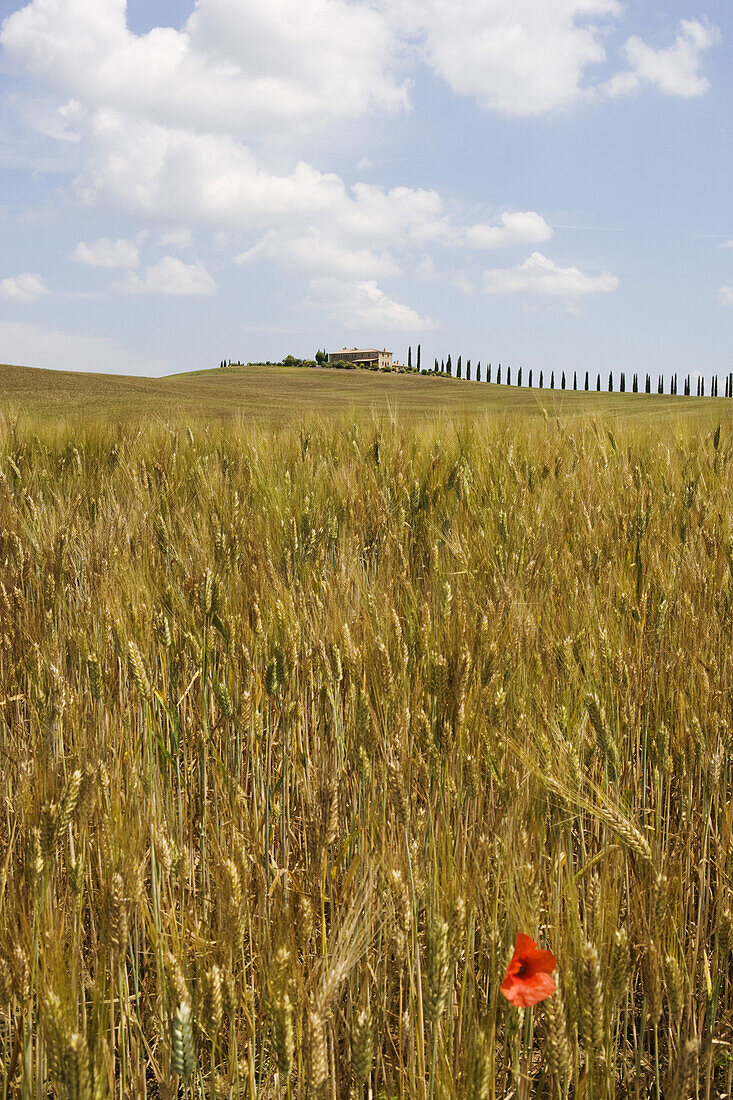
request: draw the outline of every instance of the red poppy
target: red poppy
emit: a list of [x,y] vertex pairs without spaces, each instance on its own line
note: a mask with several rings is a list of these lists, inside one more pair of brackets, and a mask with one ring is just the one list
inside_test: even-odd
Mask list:
[[527,1007],[543,1001],[555,991],[555,982],[551,973],[557,968],[557,960],[551,952],[539,948],[535,941],[523,933],[518,933],[514,953],[506,971],[505,977],[500,988],[502,993],[509,1002],[516,1007]]

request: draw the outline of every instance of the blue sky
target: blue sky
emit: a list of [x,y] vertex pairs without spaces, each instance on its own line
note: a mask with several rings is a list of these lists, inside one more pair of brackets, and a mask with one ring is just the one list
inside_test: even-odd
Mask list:
[[358,344],[388,346],[401,357],[420,341],[425,364],[449,354],[541,370],[727,374],[733,366],[733,219],[731,215],[731,14],[720,0],[663,3],[603,0],[266,0],[0,0],[0,361],[69,369],[155,374],[213,366],[225,357],[256,361]]

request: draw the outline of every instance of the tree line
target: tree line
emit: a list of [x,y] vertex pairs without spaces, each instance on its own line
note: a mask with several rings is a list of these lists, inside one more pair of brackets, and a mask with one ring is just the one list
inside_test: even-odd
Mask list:
[[[629,375],[623,370],[614,377],[614,372],[609,372],[606,383],[605,373],[597,372],[594,386],[591,371],[585,371],[584,376],[579,379],[577,371],[573,371],[571,384],[569,373],[550,371],[548,386],[544,369],[536,373],[530,368],[526,376],[521,365],[513,377],[511,365],[503,370],[500,362],[495,371],[489,361],[483,369],[479,360],[473,369],[471,359],[466,359],[465,364],[459,355],[454,367],[451,354],[445,359],[434,358],[433,371],[420,370],[420,344],[417,353],[417,369],[423,374],[431,374],[510,386],[522,386],[525,376],[527,386],[532,389],[536,376],[538,388],[600,392],[605,389],[609,392],[634,393],[679,395],[680,378],[676,372],[667,380],[663,374],[658,374],[655,383],[653,374],[648,372],[643,377],[637,373]],[[709,391],[706,395],[706,381],[701,375],[695,381],[690,373],[682,382],[682,395],[687,396],[719,396],[719,377],[714,377],[709,384]],[[733,371],[724,378],[724,397],[733,397]],[[412,362],[412,348],[408,347],[408,369]]]

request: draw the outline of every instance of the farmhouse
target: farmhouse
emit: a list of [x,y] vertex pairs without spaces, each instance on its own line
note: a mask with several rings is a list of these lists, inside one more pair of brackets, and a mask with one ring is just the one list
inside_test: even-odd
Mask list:
[[337,352],[329,353],[328,358],[329,364],[341,361],[364,367],[376,367],[380,369],[393,369],[397,364],[393,363],[393,353],[384,350],[372,349],[343,349]]

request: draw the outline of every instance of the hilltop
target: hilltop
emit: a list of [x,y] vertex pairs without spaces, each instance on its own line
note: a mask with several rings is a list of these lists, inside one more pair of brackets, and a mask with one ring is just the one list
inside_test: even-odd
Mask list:
[[190,372],[157,379],[90,373],[63,372],[0,364],[0,414],[58,420],[69,417],[111,420],[150,418],[202,417],[217,420],[242,419],[255,422],[280,424],[307,416],[327,417],[369,413],[391,413],[420,418],[490,414],[542,416],[544,411],[570,416],[596,414],[633,419],[673,415],[733,416],[733,402],[722,398],[698,398],[523,388],[431,376],[257,365]]

